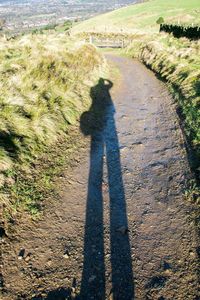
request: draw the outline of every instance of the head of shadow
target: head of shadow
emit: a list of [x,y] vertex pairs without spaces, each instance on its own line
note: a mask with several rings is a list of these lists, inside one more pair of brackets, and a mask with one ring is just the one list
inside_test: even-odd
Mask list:
[[110,93],[110,89],[113,87],[113,83],[110,80],[106,79],[100,78],[98,82],[95,86],[91,88],[90,92],[90,96],[92,101],[91,105],[88,111],[84,112],[81,116],[80,121],[80,128],[82,133],[86,136],[90,135],[92,136],[96,131],[100,131],[104,129],[106,117],[109,107],[113,106]]

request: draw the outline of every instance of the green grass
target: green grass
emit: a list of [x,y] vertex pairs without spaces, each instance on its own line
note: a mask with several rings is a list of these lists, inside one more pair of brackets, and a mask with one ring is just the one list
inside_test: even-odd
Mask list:
[[48,153],[52,147],[57,149],[57,142],[71,134],[70,130],[78,121],[80,115],[90,103],[90,89],[100,76],[104,67],[104,59],[93,46],[84,44],[68,38],[65,34],[40,34],[28,35],[8,40],[2,38],[0,42],[0,85],[1,91],[0,100],[0,178],[1,200],[9,210],[21,207],[26,208],[33,213],[37,212],[38,203],[43,194],[40,189],[48,185],[48,175],[42,182],[29,175],[32,166],[44,153]]
[[159,17],[163,17],[166,22],[171,23],[176,22],[192,24],[190,23],[200,24],[200,4],[199,0],[151,0],[144,3],[134,5],[116,10],[112,12],[101,15],[85,21],[78,25],[73,28],[72,32],[76,33],[81,32],[86,32],[90,31],[94,32],[127,32],[131,33],[142,32],[158,32],[160,26],[156,22]]
[[[55,182],[59,182],[59,177],[62,176],[64,171],[66,172],[66,168],[73,166],[79,156],[80,148],[84,146],[85,140],[81,140],[78,131],[78,127],[72,126],[67,132],[63,134],[57,139],[57,143],[51,147],[46,147],[45,151],[27,167],[23,166],[23,167],[16,163],[14,168],[4,173],[6,176],[6,183],[2,189],[3,194],[1,199],[4,204],[4,218],[8,221],[12,221],[19,212],[27,211],[33,219],[37,219],[42,212],[42,209],[44,205],[44,200],[48,201],[54,201],[58,197],[55,187]],[[15,181],[10,184],[10,182],[14,177]]]

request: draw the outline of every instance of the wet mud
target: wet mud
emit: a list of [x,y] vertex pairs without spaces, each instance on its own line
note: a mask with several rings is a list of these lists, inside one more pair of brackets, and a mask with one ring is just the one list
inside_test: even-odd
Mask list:
[[18,226],[15,236],[3,239],[2,245],[3,273],[2,281],[3,291],[2,297],[6,300],[26,299],[43,300],[51,299],[59,300],[63,299],[126,300],[173,300],[195,300],[199,299],[198,280],[198,248],[196,228],[191,216],[193,207],[184,199],[184,187],[190,171],[181,130],[173,101],[164,85],[148,70],[139,62],[109,54],[106,58],[120,69],[121,78],[102,78],[91,90],[91,108],[80,117],[80,139],[86,139],[88,146],[80,150],[80,161],[56,184],[60,199],[46,204],[42,218],[37,222],[25,222]]

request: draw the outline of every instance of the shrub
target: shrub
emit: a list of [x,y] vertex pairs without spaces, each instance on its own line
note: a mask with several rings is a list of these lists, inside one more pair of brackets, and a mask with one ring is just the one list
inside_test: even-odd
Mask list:
[[159,17],[157,21],[155,22],[160,25],[160,24],[164,23],[164,18],[163,17]]

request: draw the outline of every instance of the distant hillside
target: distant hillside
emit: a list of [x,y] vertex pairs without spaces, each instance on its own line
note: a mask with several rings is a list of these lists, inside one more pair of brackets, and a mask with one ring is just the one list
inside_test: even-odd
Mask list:
[[51,1],[41,0],[0,0],[0,19],[4,19],[6,22],[4,27],[4,31],[13,31],[17,32],[22,31],[28,31],[31,29],[40,28],[49,24],[60,24],[68,20],[74,21],[87,19],[106,12],[112,11],[133,3],[137,0],[110,0],[109,2],[105,0],[96,1],[92,0],[55,0]]
[[80,24],[74,28],[73,32],[94,31],[110,31],[115,32],[124,31],[135,32],[137,31],[154,32],[158,31],[159,27],[156,23],[159,17],[163,17],[165,21],[169,22],[192,23],[196,23],[200,24],[200,1],[198,0],[151,0],[147,2],[142,3],[119,9],[109,13],[95,17]]

